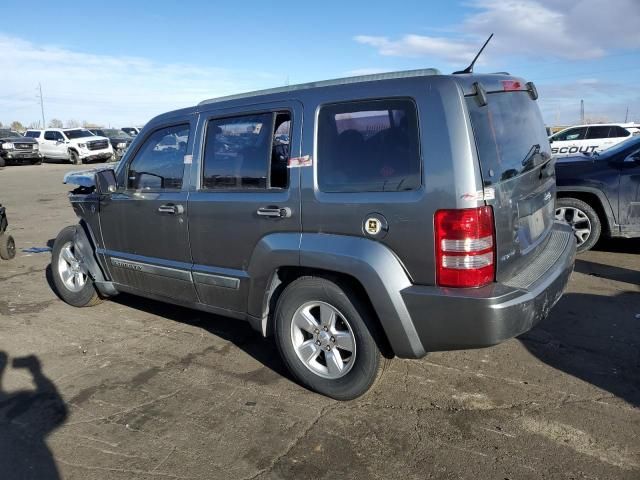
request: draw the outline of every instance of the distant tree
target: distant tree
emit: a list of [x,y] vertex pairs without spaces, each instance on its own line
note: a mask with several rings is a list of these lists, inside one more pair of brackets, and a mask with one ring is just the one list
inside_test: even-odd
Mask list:
[[80,126],[80,123],[76,120],[71,119],[66,121],[66,127],[69,128],[76,128]]
[[85,128],[101,128],[102,126],[98,124],[84,120],[81,125]]
[[49,123],[49,127],[54,128],[63,128],[63,123],[61,120],[54,118],[55,119],[51,119]]
[[0,124],[0,128],[3,128],[3,125],[1,121]]
[[13,121],[10,126],[12,130],[19,132],[23,132],[25,129],[22,123],[18,121]]
[[29,123],[28,128],[31,129],[39,129],[40,127],[40,122],[38,121],[33,121]]

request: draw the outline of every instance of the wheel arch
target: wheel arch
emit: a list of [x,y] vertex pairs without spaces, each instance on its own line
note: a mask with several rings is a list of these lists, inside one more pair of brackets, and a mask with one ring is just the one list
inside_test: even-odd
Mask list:
[[[385,246],[370,239],[324,234],[298,234],[293,238],[266,241],[258,247],[251,260],[250,269],[251,284],[248,301],[248,315],[251,323],[265,335],[272,333],[272,314],[278,298],[286,286],[296,279],[306,275],[319,276],[343,283],[353,291],[371,307],[375,319],[388,345],[387,352],[406,358],[421,358],[425,353],[400,292],[412,284],[399,259]],[[270,248],[278,246],[283,248],[276,252]],[[277,259],[288,259],[288,262],[273,262]]]
[[576,188],[570,189],[558,187],[557,194],[557,198],[574,198],[582,201],[593,207],[600,219],[603,227],[603,233],[606,235],[611,235],[615,236],[618,230],[615,216],[612,208],[608,200],[603,193],[595,189],[581,188]]

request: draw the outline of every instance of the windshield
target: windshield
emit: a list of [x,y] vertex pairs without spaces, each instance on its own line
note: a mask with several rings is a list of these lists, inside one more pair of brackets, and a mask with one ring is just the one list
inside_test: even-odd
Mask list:
[[636,136],[619,143],[616,145],[607,149],[600,153],[600,155],[608,158],[615,156],[621,153],[625,156],[635,149],[640,147],[640,136]]
[[112,138],[119,138],[128,140],[132,138],[131,136],[124,132],[120,130],[114,129],[108,129],[104,131],[105,136]]
[[538,107],[527,91],[508,92],[487,94],[487,106],[480,106],[476,96],[466,98],[478,152],[484,182],[486,186],[511,178],[542,164],[551,158],[551,152],[544,124]]
[[88,130],[84,129],[73,129],[75,130],[70,130],[64,131],[64,133],[67,137],[69,139],[75,139],[87,137],[92,137],[95,135]]
[[20,134],[14,131],[9,130],[5,129],[0,129],[0,137],[17,137],[21,136]]

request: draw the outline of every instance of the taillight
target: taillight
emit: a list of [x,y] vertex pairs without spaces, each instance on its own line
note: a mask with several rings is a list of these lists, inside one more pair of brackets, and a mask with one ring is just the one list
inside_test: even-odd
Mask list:
[[438,210],[435,215],[435,230],[437,274],[437,284],[441,286],[454,287],[479,287],[495,281],[495,240],[493,210],[489,205],[477,208],[464,209]]

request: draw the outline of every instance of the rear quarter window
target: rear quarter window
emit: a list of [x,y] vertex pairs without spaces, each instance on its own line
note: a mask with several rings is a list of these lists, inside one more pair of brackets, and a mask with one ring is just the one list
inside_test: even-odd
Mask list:
[[411,99],[382,99],[376,100],[341,103],[322,106],[318,115],[317,149],[318,165],[318,184],[321,191],[328,192],[376,192],[412,190],[420,187],[421,181],[419,134],[416,105]]

